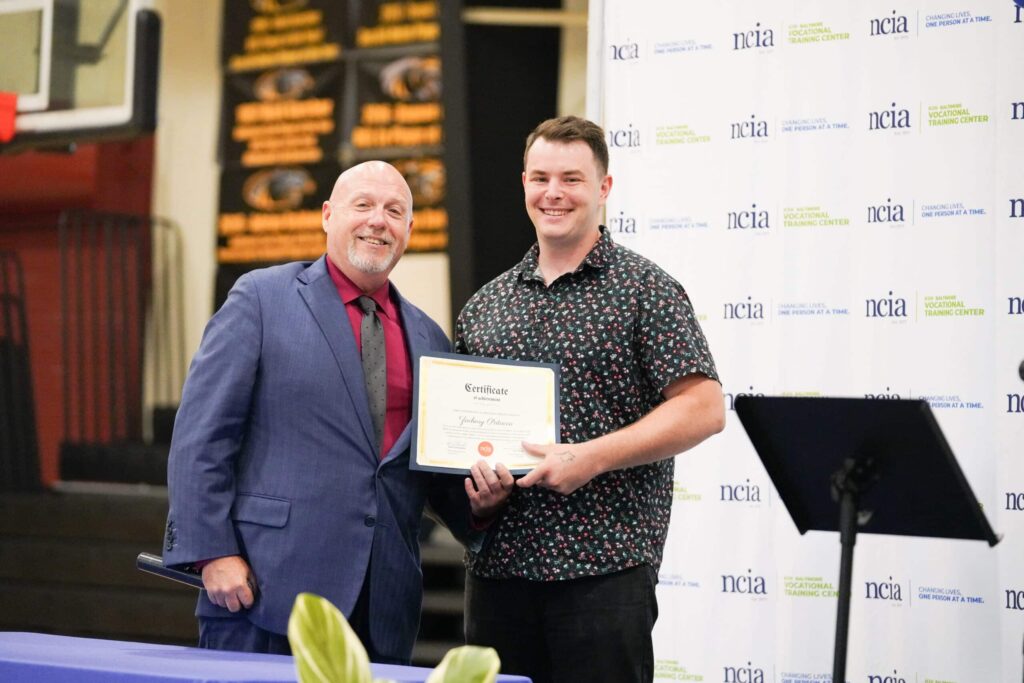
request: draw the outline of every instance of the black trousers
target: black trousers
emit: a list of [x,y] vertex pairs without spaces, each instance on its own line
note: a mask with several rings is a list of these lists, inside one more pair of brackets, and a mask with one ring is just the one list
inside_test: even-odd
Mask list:
[[540,582],[517,579],[493,580],[467,575],[466,608],[466,639],[469,644],[494,647],[500,656],[502,673],[527,675],[536,683],[565,683],[575,681],[588,681],[616,683],[649,683],[653,681],[654,661],[651,633],[658,614],[655,592],[657,578],[655,570],[648,566],[640,566],[608,575],[561,581]]

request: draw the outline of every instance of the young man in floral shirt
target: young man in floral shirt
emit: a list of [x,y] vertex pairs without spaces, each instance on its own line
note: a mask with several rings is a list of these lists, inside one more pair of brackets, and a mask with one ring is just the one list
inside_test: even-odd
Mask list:
[[537,683],[591,680],[624,683],[654,680],[651,632],[657,616],[655,589],[671,512],[674,457],[724,428],[724,404],[714,362],[683,287],[652,262],[614,243],[599,219],[612,185],[603,130],[594,123],[571,116],[543,121],[527,138],[523,174],[526,208],[538,238],[521,262],[479,290],[461,312],[456,329],[456,351],[465,354],[560,364],[561,444],[523,446],[542,461],[522,479],[503,512],[491,523],[489,540],[480,552],[467,555],[467,641],[497,648],[503,671],[528,675]]

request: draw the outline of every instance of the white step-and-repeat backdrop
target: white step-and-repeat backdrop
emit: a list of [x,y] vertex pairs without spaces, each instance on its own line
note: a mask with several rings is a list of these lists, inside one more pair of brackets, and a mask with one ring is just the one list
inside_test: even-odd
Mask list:
[[1011,1],[880,2],[591,0],[590,110],[608,131],[614,184],[606,218],[616,240],[655,260],[682,282],[690,294],[720,369],[730,413],[726,432],[676,460],[676,492],[670,536],[659,588],[661,613],[655,632],[658,681],[810,683],[830,680],[840,547],[835,533],[797,534],[731,406],[739,394],[927,398],[1002,544],[861,535],[856,552],[847,679],[865,683],[990,683],[1021,680],[1024,596],[1024,384],[1017,374],[1024,348],[1024,12]]

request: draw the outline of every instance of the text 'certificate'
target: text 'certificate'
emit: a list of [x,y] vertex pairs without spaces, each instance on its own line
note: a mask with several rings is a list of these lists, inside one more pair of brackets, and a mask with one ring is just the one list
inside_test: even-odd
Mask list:
[[417,381],[414,388],[412,449],[409,467],[416,469],[466,474],[473,464],[482,458],[493,466],[500,462],[514,473],[526,473],[542,460],[522,450],[522,442],[542,444],[557,443],[559,433],[559,369],[557,365],[440,353],[430,353],[417,357]]

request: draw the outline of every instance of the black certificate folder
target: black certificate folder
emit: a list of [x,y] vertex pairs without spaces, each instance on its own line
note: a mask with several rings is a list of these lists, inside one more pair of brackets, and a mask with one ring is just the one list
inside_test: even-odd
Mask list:
[[480,459],[493,464],[502,463],[514,474],[525,474],[539,463],[541,459],[525,454],[520,445],[525,442],[541,444],[558,442],[560,434],[560,367],[556,364],[481,357],[439,352],[417,354],[414,360],[415,375],[409,468],[453,474],[468,474],[473,464]]
[[166,567],[162,557],[146,553],[140,553],[136,560],[136,566],[141,571],[175,581],[196,588],[204,588],[201,571],[190,565],[180,568],[174,568]]
[[763,397],[737,397],[735,409],[751,441],[800,533],[810,530],[839,531],[839,505],[834,481],[845,469],[855,468],[861,480],[858,486],[858,532],[927,537],[983,540],[993,545],[999,542],[926,401],[839,398]]

